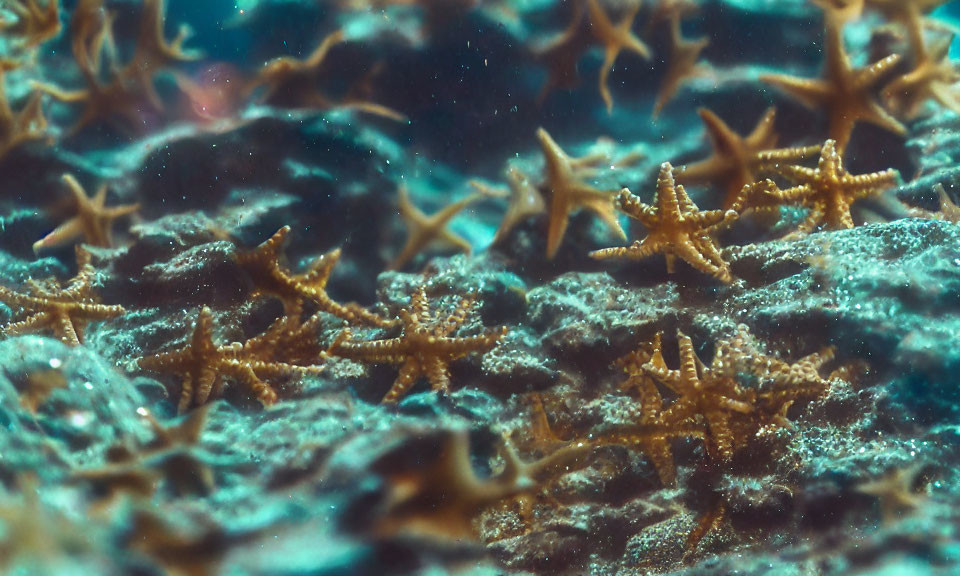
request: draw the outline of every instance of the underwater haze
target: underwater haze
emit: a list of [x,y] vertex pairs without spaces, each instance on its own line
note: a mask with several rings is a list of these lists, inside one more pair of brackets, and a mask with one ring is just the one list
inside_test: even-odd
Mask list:
[[960,44],[960,2],[939,0],[0,0],[0,575],[150,575],[925,576],[960,574]]

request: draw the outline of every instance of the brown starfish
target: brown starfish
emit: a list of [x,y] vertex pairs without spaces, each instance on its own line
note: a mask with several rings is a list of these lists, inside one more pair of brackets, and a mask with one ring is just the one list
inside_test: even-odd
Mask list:
[[778,204],[798,204],[807,208],[810,212],[808,217],[800,226],[797,232],[808,233],[821,224],[831,229],[853,228],[854,224],[850,210],[851,205],[857,200],[877,194],[882,190],[896,185],[899,179],[898,171],[892,169],[869,174],[851,175],[845,169],[835,141],[827,140],[822,147],[817,169],[788,164],[774,164],[771,170],[798,185],[786,190],[765,188],[761,193],[744,200],[744,207],[767,207]]
[[364,342],[353,341],[350,329],[343,330],[329,350],[329,354],[365,363],[387,363],[400,365],[399,373],[391,388],[383,398],[383,403],[396,403],[422,376],[427,378],[433,390],[445,394],[449,391],[450,382],[449,363],[475,352],[485,353],[493,349],[507,332],[506,327],[487,331],[479,336],[457,337],[450,336],[462,325],[475,302],[475,294],[461,300],[456,310],[445,319],[434,318],[427,299],[425,288],[421,286],[411,297],[410,307],[400,312],[402,334],[394,338]]
[[428,215],[415,206],[411,201],[406,187],[401,186],[398,193],[398,211],[408,230],[406,243],[388,267],[393,270],[401,269],[429,246],[439,244],[451,246],[469,255],[472,251],[472,245],[461,236],[449,230],[448,224],[455,216],[481,198],[477,193],[447,205],[436,213]]
[[604,61],[601,66],[598,83],[599,91],[609,113],[612,109],[613,101],[608,84],[609,75],[618,56],[624,51],[632,52],[647,60],[651,57],[649,49],[632,30],[641,2],[631,2],[620,21],[615,24],[597,0],[575,1],[571,21],[563,33],[538,51],[538,56],[547,63],[548,78],[540,94],[541,103],[552,89],[572,89],[578,82],[578,64],[584,53],[593,46],[598,45],[604,49]]
[[542,195],[535,185],[531,182],[528,176],[515,167],[511,167],[507,173],[509,191],[502,191],[477,182],[470,183],[486,196],[501,197],[508,196],[508,206],[493,239],[493,244],[498,244],[504,241],[516,225],[532,217],[546,212],[546,203]]
[[343,30],[338,30],[325,37],[313,52],[303,60],[287,56],[278,57],[266,63],[248,87],[248,92],[262,90],[259,100],[264,104],[285,108],[303,108],[326,109],[336,108],[351,109],[403,122],[407,118],[398,112],[389,108],[369,101],[348,99],[342,102],[334,102],[319,87],[321,71],[331,49],[346,39]]
[[589,255],[598,260],[621,259],[639,260],[661,252],[665,254],[668,273],[674,273],[674,259],[679,257],[698,270],[726,283],[733,281],[728,267],[710,234],[737,217],[737,213],[732,210],[700,211],[688,196],[682,185],[675,185],[672,166],[668,163],[662,163],[653,205],[647,205],[625,188],[619,195],[620,209],[629,216],[641,222],[648,230],[648,235],[641,241],[635,241],[631,246],[610,248],[594,251]]
[[291,230],[290,226],[283,226],[269,239],[253,250],[236,254],[236,261],[252,280],[254,287],[253,296],[273,295],[282,301],[287,316],[292,317],[302,308],[302,301],[309,301],[320,310],[354,324],[361,324],[385,327],[393,324],[355,303],[341,304],[336,302],[326,293],[326,287],[333,269],[338,262],[341,254],[340,248],[333,250],[319,257],[306,273],[292,274],[281,264],[283,258],[281,251]]
[[914,55],[915,63],[912,71],[892,81],[883,91],[884,98],[891,110],[908,118],[914,118],[921,114],[923,105],[926,101],[932,100],[960,115],[960,97],[955,86],[960,80],[960,68],[949,57],[949,50],[953,40],[953,34],[938,40],[928,48],[924,46],[921,52]]
[[45,5],[38,0],[6,0],[4,8],[16,16],[16,19],[12,22],[0,18],[0,31],[17,37],[25,48],[34,48],[56,37],[60,32],[62,28],[60,21],[60,5],[59,0],[46,0]]
[[762,75],[760,79],[781,89],[810,108],[822,107],[827,109],[829,120],[829,138],[836,141],[838,150],[844,151],[857,122],[866,121],[901,135],[906,132],[905,127],[882,108],[874,99],[873,92],[889,70],[900,62],[900,55],[894,54],[863,68],[854,69],[843,45],[842,24],[839,18],[828,11],[826,17],[825,66],[823,79],[807,79],[778,74],[772,75]]
[[568,225],[570,214],[574,211],[583,208],[593,211],[619,236],[625,239],[626,235],[621,227],[612,201],[616,192],[600,190],[588,185],[581,180],[585,159],[577,159],[569,157],[544,129],[540,128],[536,133],[545,158],[546,178],[545,184],[550,196],[549,220],[547,238],[547,256],[550,260],[556,255]]
[[919,508],[925,501],[924,495],[918,491],[917,485],[925,466],[916,464],[905,468],[894,468],[888,471],[884,477],[863,482],[855,486],[856,491],[867,495],[876,497],[879,501],[884,522],[890,523]]
[[687,166],[677,173],[676,178],[679,183],[686,185],[708,183],[721,185],[726,190],[726,197],[723,205],[725,209],[732,208],[743,186],[756,181],[756,174],[762,166],[760,152],[773,148],[776,144],[778,136],[774,129],[776,109],[771,107],[765,113],[750,134],[744,138],[737,134],[713,112],[705,108],[698,109],[713,149],[713,154],[709,158]]
[[67,345],[82,345],[84,329],[87,324],[117,317],[125,313],[124,307],[116,305],[105,305],[98,303],[93,294],[92,280],[95,272],[91,262],[92,254],[77,246],[76,251],[78,274],[62,289],[53,282],[41,283],[29,281],[29,294],[23,294],[0,286],[0,300],[12,307],[19,307],[26,313],[25,319],[5,325],[2,330],[6,335],[16,335],[48,330]]
[[44,138],[47,127],[47,121],[43,114],[42,103],[42,95],[38,92],[33,92],[28,98],[22,109],[17,112],[13,111],[7,98],[4,88],[4,67],[0,66],[0,160],[17,147],[32,141],[36,141]]
[[107,190],[107,184],[101,185],[93,198],[88,197],[84,189],[72,174],[63,174],[62,179],[72,194],[76,207],[76,215],[61,224],[51,232],[33,244],[33,252],[82,240],[89,245],[101,247],[113,247],[112,228],[116,220],[136,212],[139,208],[139,204],[129,204],[109,207],[105,206]]
[[[239,343],[224,346],[215,344],[213,338],[212,310],[205,306],[200,313],[191,338],[181,349],[140,358],[137,363],[141,369],[156,372],[171,372],[181,376],[181,393],[177,410],[182,413],[192,406],[202,406],[212,398],[220,396],[225,376],[233,379],[247,388],[265,407],[276,403],[277,393],[264,379],[280,378],[320,373],[322,366],[299,366],[271,360],[263,360]],[[250,348],[259,351],[263,349],[257,339],[252,339],[253,344],[247,344]]]
[[664,107],[671,100],[682,85],[690,78],[702,74],[703,70],[698,64],[701,53],[710,44],[709,39],[705,38],[690,40],[683,38],[679,12],[670,16],[670,30],[669,63],[653,108],[653,117],[657,118]]

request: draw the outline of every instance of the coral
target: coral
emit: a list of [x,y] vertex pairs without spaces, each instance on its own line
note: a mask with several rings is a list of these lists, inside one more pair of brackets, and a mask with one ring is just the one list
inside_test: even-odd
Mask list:
[[17,37],[24,47],[28,49],[37,47],[56,37],[60,33],[62,26],[60,20],[60,0],[46,0],[45,3],[38,0],[9,0],[5,4],[4,8],[10,11],[16,18],[12,21],[0,18],[0,32]]
[[44,139],[47,128],[47,121],[43,114],[41,93],[37,92],[32,93],[23,107],[18,112],[14,112],[8,100],[4,87],[4,68],[0,65],[0,160],[6,156],[13,150],[27,143]]
[[629,216],[641,222],[648,229],[648,235],[641,241],[636,241],[628,247],[602,249],[591,253],[591,257],[601,260],[621,258],[639,260],[661,252],[665,254],[668,273],[674,273],[674,260],[678,257],[700,271],[724,282],[731,282],[730,272],[710,234],[736,217],[736,212],[731,210],[700,211],[687,195],[682,185],[675,185],[672,166],[668,163],[661,164],[653,206],[647,205],[627,190],[620,191],[619,202],[621,209]]
[[590,210],[600,217],[614,233],[625,240],[626,236],[618,220],[613,201],[616,192],[599,190],[583,182],[583,178],[589,174],[588,166],[595,160],[591,157],[575,158],[568,156],[544,129],[540,128],[537,132],[537,137],[542,149],[546,167],[545,185],[549,193],[549,218],[547,236],[547,258],[552,259],[556,254],[561,244],[568,225],[571,213],[582,208]]
[[137,363],[141,369],[157,372],[171,372],[181,376],[181,390],[177,411],[184,412],[192,406],[200,406],[221,395],[225,377],[233,379],[248,389],[253,396],[265,406],[273,405],[277,399],[277,391],[264,380],[319,373],[323,366],[299,366],[264,358],[266,350],[283,348],[285,344],[297,342],[297,333],[290,331],[281,334],[268,330],[265,334],[271,345],[264,346],[263,339],[253,338],[243,344],[217,345],[213,339],[213,312],[205,306],[200,312],[193,332],[188,342],[179,350],[164,352],[140,358]]
[[383,403],[396,403],[422,377],[426,377],[434,391],[446,394],[450,387],[449,363],[473,353],[486,353],[493,349],[507,332],[506,328],[488,331],[479,336],[457,337],[450,336],[462,325],[473,306],[476,294],[462,299],[456,309],[446,319],[434,318],[430,308],[425,289],[422,285],[411,297],[410,306],[400,312],[402,335],[391,339],[360,342],[354,341],[350,329],[342,331],[328,351],[332,355],[367,363],[383,363],[400,364],[399,373],[393,385],[383,398]]
[[67,345],[79,345],[83,343],[83,336],[87,324],[119,317],[126,312],[122,306],[99,304],[94,295],[92,283],[95,271],[91,263],[92,255],[87,251],[77,246],[76,253],[78,272],[64,288],[51,281],[45,284],[29,280],[29,295],[0,286],[0,300],[10,306],[22,309],[26,318],[3,326],[3,334],[16,335],[48,330]]
[[448,245],[469,255],[473,250],[469,241],[449,230],[448,224],[454,217],[480,199],[479,195],[471,195],[449,204],[435,213],[428,215],[423,212],[412,203],[406,187],[400,187],[398,194],[398,211],[407,229],[407,239],[399,253],[390,264],[389,269],[400,270],[428,247],[435,244]]
[[139,210],[139,204],[131,204],[109,207],[105,205],[108,188],[106,184],[101,185],[93,198],[89,197],[83,187],[72,174],[64,174],[61,179],[71,192],[76,208],[76,215],[67,220],[32,245],[35,253],[45,249],[67,244],[81,239],[87,244],[99,247],[113,247],[112,230],[115,220],[128,216]]

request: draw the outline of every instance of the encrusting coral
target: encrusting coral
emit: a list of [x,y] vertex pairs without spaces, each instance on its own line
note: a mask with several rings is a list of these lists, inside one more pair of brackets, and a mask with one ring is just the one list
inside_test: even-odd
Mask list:
[[105,183],[100,186],[93,198],[88,197],[83,187],[72,174],[63,174],[62,180],[72,194],[76,209],[76,214],[61,224],[48,234],[33,244],[35,254],[42,250],[82,240],[86,244],[99,247],[113,247],[112,230],[115,220],[131,215],[139,209],[139,204],[129,204],[109,207],[105,206],[108,187]]
[[365,363],[387,363],[400,365],[398,376],[390,389],[383,398],[383,403],[396,403],[422,377],[426,377],[434,391],[445,394],[449,391],[450,384],[449,363],[475,353],[486,353],[493,349],[507,332],[507,327],[491,330],[477,336],[456,337],[451,335],[463,324],[474,305],[476,296],[472,294],[462,299],[454,311],[445,319],[435,318],[430,308],[425,289],[423,285],[411,295],[410,307],[400,311],[401,336],[383,340],[365,341],[354,341],[350,329],[343,330],[329,349],[329,354]]
[[[292,332],[278,332],[268,330],[262,338],[253,338],[242,344],[216,345],[213,339],[213,312],[205,306],[200,312],[193,332],[188,341],[181,349],[143,357],[138,360],[139,367],[145,370],[157,372],[171,372],[181,376],[181,390],[177,409],[181,413],[194,406],[200,406],[221,395],[225,377],[229,378],[244,386],[264,407],[274,404],[278,397],[275,389],[265,380],[319,373],[323,367],[314,365],[308,366],[295,365],[266,358],[266,352],[284,348],[288,344],[297,343],[299,334]],[[263,341],[269,336],[269,346]],[[314,360],[322,362],[322,356]]]
[[664,253],[666,260],[668,273],[674,273],[674,262],[677,256],[698,270],[723,282],[733,281],[728,267],[710,234],[737,217],[737,213],[732,210],[700,211],[686,193],[683,186],[675,184],[672,166],[668,163],[661,164],[653,206],[647,205],[625,188],[619,195],[619,204],[622,211],[632,218],[641,222],[648,231],[647,236],[626,247],[608,248],[591,252],[591,257],[601,260],[612,259],[640,260],[657,253]]
[[78,273],[64,288],[52,280],[45,283],[28,280],[29,295],[0,286],[0,300],[10,306],[21,309],[25,318],[8,324],[0,329],[5,336],[50,331],[64,343],[76,346],[82,344],[85,327],[89,323],[107,320],[121,316],[126,312],[123,307],[116,305],[105,305],[98,302],[93,293],[94,268],[91,263],[92,257],[89,252],[78,246],[76,251]]

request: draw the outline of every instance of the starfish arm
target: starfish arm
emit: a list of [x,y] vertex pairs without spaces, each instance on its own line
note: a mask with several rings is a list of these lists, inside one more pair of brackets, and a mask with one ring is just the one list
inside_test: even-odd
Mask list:
[[760,81],[774,86],[797,100],[808,108],[817,108],[832,96],[833,90],[828,84],[820,80],[800,78],[779,74],[767,74],[759,76]]
[[862,198],[876,194],[879,190],[888,189],[897,185],[899,178],[899,174],[896,170],[890,169],[885,171],[875,173],[859,175],[847,175],[843,180],[844,189],[850,192],[855,199]]
[[449,393],[450,381],[450,374],[447,362],[436,356],[424,359],[423,368],[424,374],[431,386],[432,390],[444,395]]
[[732,457],[734,453],[735,436],[730,426],[729,419],[726,413],[719,409],[707,410],[704,414],[709,432],[709,436],[708,449],[712,446],[715,454],[722,461],[729,461]]
[[456,308],[443,322],[439,324],[436,330],[436,334],[440,336],[446,336],[452,333],[461,326],[470,312],[474,307],[476,303],[476,295],[470,295],[470,296],[462,298]]
[[[274,377],[289,376],[291,367],[284,368],[281,363],[269,363],[257,361],[241,360],[236,359],[221,364],[221,370],[224,375],[232,376],[235,380],[244,385],[263,406],[268,407],[276,403],[278,397],[276,391],[268,384],[261,379],[257,372],[262,371],[266,377]],[[205,404],[207,400],[198,394],[198,400],[200,404]]]
[[48,248],[62,245],[75,240],[83,236],[85,228],[82,221],[77,216],[62,223],[44,237],[36,241],[33,245],[33,251],[37,253],[42,250]]
[[596,214],[607,226],[613,233],[625,241],[627,237],[620,223],[612,198],[608,197],[597,198],[595,197],[584,202],[583,206]]
[[697,368],[698,363],[696,353],[692,341],[690,337],[678,330],[677,335],[681,361],[680,370],[680,380],[684,386],[689,387],[695,386],[699,379]]
[[331,348],[329,353],[336,356],[356,361],[371,362],[396,363],[394,359],[403,356],[406,352],[406,346],[400,337],[386,340],[380,340],[361,342],[356,342],[345,339],[341,342],[339,338]]
[[228,364],[224,362],[223,366],[216,367],[207,365],[200,368],[193,400],[193,405],[203,405],[207,403],[214,391],[214,389],[220,376],[218,372],[218,368],[225,368]]
[[22,320],[8,324],[2,328],[3,334],[11,336],[19,335],[34,332],[51,324],[51,317],[48,313],[40,312],[33,314]]
[[397,377],[390,389],[383,398],[381,402],[385,404],[395,404],[401,397],[405,395],[411,386],[413,386],[423,373],[423,369],[418,358],[412,356],[407,358],[401,367]]
[[700,245],[689,239],[686,241],[678,243],[673,246],[673,253],[686,262],[695,269],[703,273],[716,278],[722,282],[727,283],[732,282],[732,277],[728,268],[721,258],[719,263],[715,263],[706,255],[699,251]]
[[318,46],[302,64],[304,68],[313,69],[318,69],[334,46],[344,41],[345,37],[345,33],[340,29],[326,36]]
[[673,166],[668,162],[664,162],[661,166],[659,170],[655,203],[658,215],[663,221],[670,222],[678,222],[681,217],[681,213],[675,180],[673,176]]
[[659,218],[654,207],[646,204],[641,201],[639,197],[631,193],[629,189],[623,188],[620,192],[617,198],[617,204],[621,211],[628,215],[631,218],[639,221],[648,229],[654,228],[658,222]]
[[858,92],[862,92],[872,90],[889,71],[897,66],[902,61],[902,56],[898,54],[893,54],[876,62],[865,68],[858,70],[855,76],[854,87]]
[[569,224],[569,203],[560,197],[554,192],[550,202],[546,249],[546,254],[548,259],[553,259],[559,248]]
[[907,131],[906,127],[878,104],[871,100],[864,111],[863,115],[863,119],[884,129],[899,135],[905,135]]
[[181,392],[178,404],[177,413],[181,414],[187,411],[192,403],[194,392],[194,386],[192,374],[188,373],[183,374],[181,382]]
[[29,310],[35,310],[43,307],[44,303],[44,298],[30,296],[16,292],[0,285],[0,300],[10,306],[17,306]]
[[507,327],[489,331],[484,334],[476,336],[453,338],[445,338],[437,339],[430,351],[452,360],[464,357],[471,353],[476,352],[484,353],[493,349],[507,332]]
[[641,260],[646,258],[652,255],[663,251],[663,244],[659,241],[648,236],[641,241],[634,241],[630,246],[607,248],[589,252],[589,257],[599,260],[618,259]]

